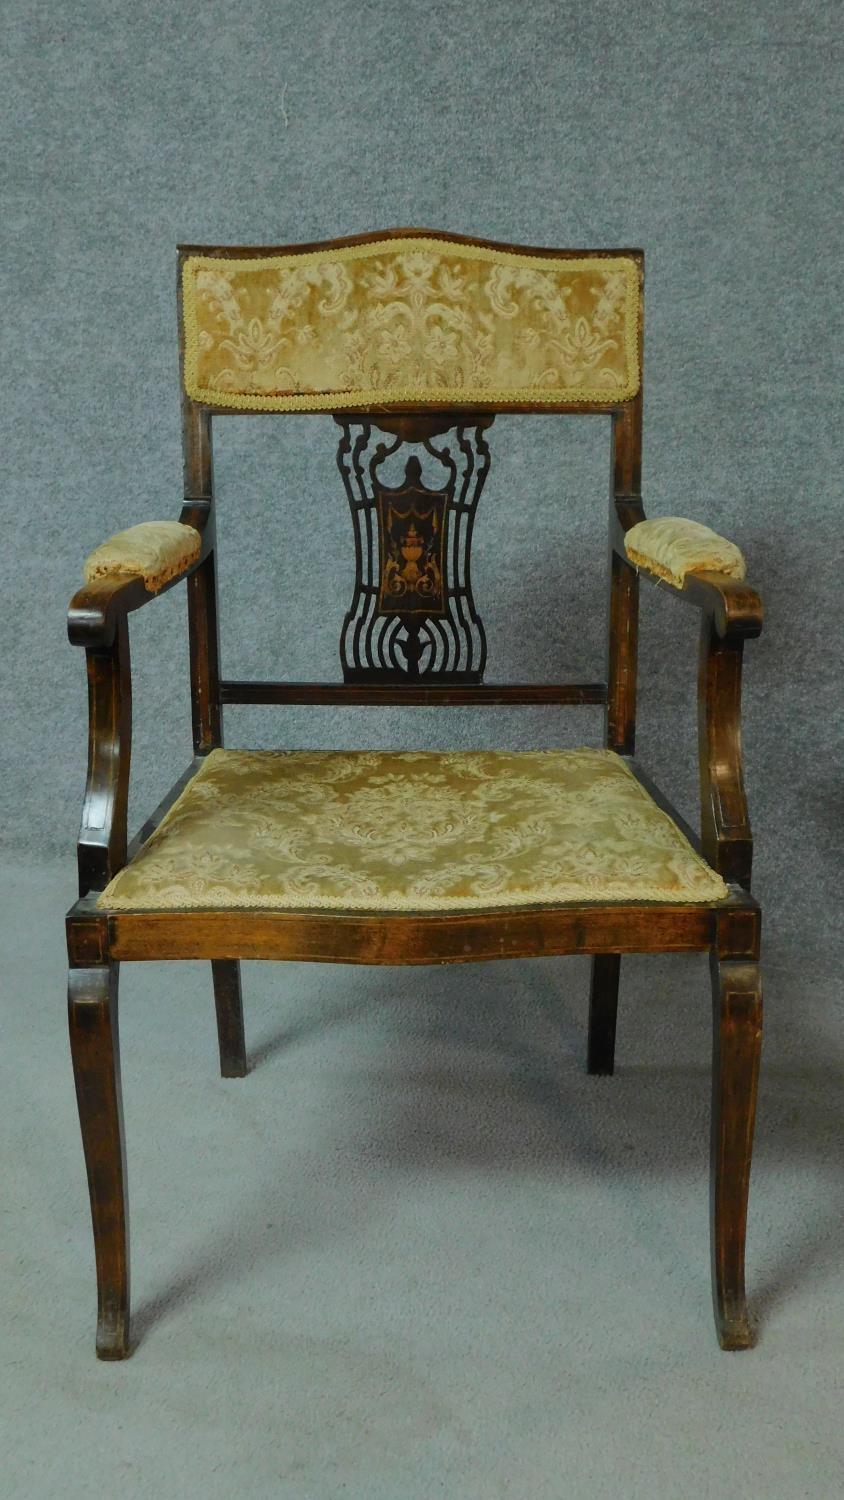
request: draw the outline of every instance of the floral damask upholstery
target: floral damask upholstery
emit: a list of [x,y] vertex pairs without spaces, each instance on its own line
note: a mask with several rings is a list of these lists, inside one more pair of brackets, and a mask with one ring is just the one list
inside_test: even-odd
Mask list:
[[639,522],[625,533],[625,551],[632,562],[679,588],[683,587],[686,574],[704,571],[718,572],[742,581],[746,572],[744,557],[737,546],[702,524],[679,517],[665,517]]
[[213,751],[136,857],[108,885],[97,904],[112,911],[190,908],[334,909],[352,911],[458,910],[587,900],[713,902],[726,898],[728,889],[642,787],[622,759],[605,749],[533,752]]
[[199,532],[193,527],[175,521],[158,521],[140,523],[115,534],[89,555],[84,566],[84,578],[89,583],[101,578],[140,576],[149,592],[154,593],[196,561],[200,557],[201,539]]
[[247,410],[333,410],[377,402],[528,401],[533,404],[588,401],[614,402],[632,397],[639,388],[639,270],[634,258],[622,256],[572,258],[524,254],[424,237],[386,239],[356,246],[248,258],[189,255],[183,266],[184,377],[187,394],[198,401]]

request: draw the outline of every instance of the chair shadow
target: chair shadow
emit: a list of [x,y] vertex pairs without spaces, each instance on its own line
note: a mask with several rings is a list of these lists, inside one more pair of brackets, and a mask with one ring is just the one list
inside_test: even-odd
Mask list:
[[[704,959],[674,970],[669,984],[663,968],[653,994],[623,983],[616,1078],[585,1076],[586,965],[571,983],[565,984],[559,960],[473,965],[471,978],[455,969],[411,970],[366,970],[362,993],[360,971],[349,971],[351,1000],[300,1018],[264,1038],[250,1055],[253,1070],[361,1015],[374,1015],[378,1042],[364,1061],[366,1088],[357,1095],[351,1136],[384,1169],[473,1167],[483,1171],[547,1173],[564,1182],[576,1175],[626,1174],[632,1165],[647,1180],[698,1173],[705,1192],[708,1164],[709,1060],[709,991]],[[351,1216],[365,1216],[387,1188],[371,1177],[366,1194],[313,1206],[308,1182],[272,1179],[230,1231],[218,1229],[158,1294],[139,1305],[134,1318],[135,1341],[216,1284],[232,1284],[240,1265],[286,1256],[348,1228]],[[798,1042],[799,1067],[773,1057],[764,1065],[756,1148],[757,1171],[784,1159],[825,1160],[841,1128],[840,1073],[807,1035]],[[794,1280],[823,1279],[832,1269],[839,1202],[826,1200],[810,1225],[776,1257],[750,1302],[762,1321],[787,1300]],[[640,1060],[653,1053],[664,1023],[673,1029],[682,1022],[684,1045],[702,1060],[662,1065]],[[677,1253],[682,1242],[669,1212],[642,1228],[656,1261]],[[636,1021],[635,1064],[625,1064],[625,1035]],[[643,1007],[650,998],[659,1002],[656,1022]],[[232,1257],[221,1256],[220,1235],[232,1246]],[[268,1233],[267,1220],[285,1226],[278,1235]],[[800,1100],[799,1120],[793,1118],[795,1093]]]
[[338,1024],[366,1014],[373,1008],[374,1000],[368,994],[346,1004],[333,1007],[326,1011],[321,1011],[311,1016],[303,1016],[293,1023],[278,1029],[249,1050],[248,1059],[250,1073],[260,1068],[272,1058],[314,1038]]

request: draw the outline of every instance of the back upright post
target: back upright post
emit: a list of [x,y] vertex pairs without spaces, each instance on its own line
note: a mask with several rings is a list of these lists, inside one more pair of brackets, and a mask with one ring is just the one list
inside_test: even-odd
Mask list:
[[[220,676],[211,413],[190,399],[184,389],[184,344],[180,258],[178,293],[182,390],[182,420],[185,500],[180,520],[201,530],[206,551],[202,565],[187,579],[193,742],[196,755],[205,755],[223,743]],[[246,1052],[239,962],[233,958],[211,961],[221,1073],[226,1078],[244,1077],[248,1070]]]
[[632,755],[635,747],[638,631],[638,577],[635,567],[623,557],[623,546],[617,545],[628,528],[644,517],[641,495],[641,431],[642,405],[640,392],[633,400],[612,415],[612,431],[609,558],[608,686],[605,742],[607,747],[621,754]]
[[[609,528],[609,596],[607,694],[605,741],[608,748],[625,755],[632,755],[635,746],[638,628],[638,576],[635,568],[622,557],[615,545],[628,527],[644,517],[641,496],[641,453],[642,399],[640,394],[612,415],[612,439]],[[614,1062],[620,971],[620,954],[593,955],[588,1022],[587,1072],[608,1076],[614,1072]]]
[[187,580],[193,736],[194,753],[205,754],[222,743],[222,712],[221,707],[216,572],[215,522],[213,507],[213,476],[211,414],[183,396],[184,505],[180,520],[201,530],[207,551],[202,564]]

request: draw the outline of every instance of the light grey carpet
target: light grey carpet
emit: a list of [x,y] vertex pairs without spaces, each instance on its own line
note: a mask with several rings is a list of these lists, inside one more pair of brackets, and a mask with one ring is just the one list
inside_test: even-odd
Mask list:
[[[415,971],[244,964],[247,1034],[254,1071],[243,1081],[218,1078],[209,965],[124,965],[121,1002],[138,1350],[123,1366],[94,1360],[94,1277],[85,1183],[61,1008],[65,964],[56,910],[67,897],[71,871],[51,865],[6,882],[1,903],[15,937],[7,947],[2,1092],[5,1164],[0,1492],[16,1500],[103,1494],[304,1500],[558,1500],[603,1495],[632,1500],[679,1496],[831,1500],[841,1492],[841,1093],[835,1040],[839,974],[768,954],[768,1023],[749,1234],[748,1283],[762,1332],[755,1351],[731,1356],[717,1350],[709,1303],[707,1214],[708,970],[700,957],[625,960],[616,1078],[584,1075],[587,964],[577,958]],[[50,936],[30,955],[37,922]]]

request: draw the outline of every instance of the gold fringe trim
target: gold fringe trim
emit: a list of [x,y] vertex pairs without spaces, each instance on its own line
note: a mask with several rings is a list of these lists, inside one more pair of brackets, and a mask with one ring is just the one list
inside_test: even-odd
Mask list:
[[633,898],[619,882],[618,889],[608,887],[593,898],[584,897],[582,886],[571,886],[569,896],[561,886],[531,892],[529,897],[514,895],[503,901],[492,902],[481,897],[457,897],[444,902],[442,898],[420,897],[402,904],[391,897],[378,906],[351,906],[337,898],[313,897],[299,905],[275,903],[270,905],[256,898],[240,896],[213,905],[165,906],[145,906],[127,900],[105,899],[106,892],[100,893],[96,908],[112,912],[155,912],[172,910],[199,911],[220,911],[248,910],[305,914],[311,911],[334,911],[345,914],[362,915],[432,913],[446,914],[457,911],[490,911],[520,908],[550,908],[574,905],[600,906],[614,902],[626,905],[675,905],[710,906],[726,899],[730,892],[725,884],[720,895],[697,896],[689,893],[674,894],[654,885],[641,888]]
[[178,562],[154,574],[143,574],[139,568],[134,568],[127,564],[97,565],[86,579],[87,583],[106,577],[141,577],[148,592],[156,593],[174,578],[179,576],[196,562],[200,556],[201,544],[196,547],[195,552],[185,556]]
[[679,589],[683,589],[685,574],[681,577],[675,574],[665,565],[631,547],[625,541],[625,550],[630,561],[636,566],[658,576],[666,582]]
[[737,574],[724,564],[723,560],[698,560],[687,567],[682,575],[673,573],[668,566],[648,555],[647,556],[625,542],[625,550],[630,561],[638,568],[648,571],[679,590],[683,590],[686,577],[702,572],[717,573],[729,578],[738,578]]

